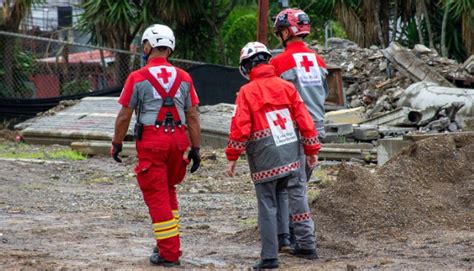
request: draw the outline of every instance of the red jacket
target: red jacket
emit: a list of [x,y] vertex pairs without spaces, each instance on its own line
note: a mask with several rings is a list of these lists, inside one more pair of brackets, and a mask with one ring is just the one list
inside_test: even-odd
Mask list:
[[299,141],[303,144],[305,155],[312,155],[318,153],[320,146],[314,124],[300,96],[292,84],[276,76],[273,65],[261,64],[251,70],[249,83],[241,87],[236,100],[236,109],[232,118],[228,145],[225,150],[228,160],[237,160],[242,152],[247,151],[250,167],[252,174],[289,166],[291,170],[295,169],[295,163],[299,163]]

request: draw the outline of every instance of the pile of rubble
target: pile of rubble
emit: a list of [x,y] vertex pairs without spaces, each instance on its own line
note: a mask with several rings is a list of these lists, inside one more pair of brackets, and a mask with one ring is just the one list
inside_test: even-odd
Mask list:
[[[454,87],[446,78],[452,81],[459,77],[474,84],[474,57],[469,58],[464,65],[453,60],[442,57],[434,50],[418,44],[411,50],[403,47],[395,43],[385,49],[381,49],[376,46],[369,48],[360,48],[356,44],[346,40],[331,37],[328,42],[328,49],[320,48],[315,48],[327,62],[341,67],[346,96],[349,108],[354,108],[362,106],[366,108],[366,118],[371,118],[386,112],[398,108],[397,103],[404,90],[414,83],[428,78],[418,78],[416,74],[411,74],[409,68],[415,68],[423,71],[423,77],[427,68],[432,75],[428,81],[435,81],[441,85]],[[397,51],[403,51],[403,58],[412,58],[416,64],[408,63],[410,67],[405,67],[406,63],[397,63],[396,55]],[[469,65],[472,61],[473,65]]]

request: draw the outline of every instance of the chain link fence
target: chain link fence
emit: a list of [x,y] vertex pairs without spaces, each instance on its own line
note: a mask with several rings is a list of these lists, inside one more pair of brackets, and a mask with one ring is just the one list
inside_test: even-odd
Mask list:
[[[34,99],[58,97],[90,93],[121,86],[130,72],[139,68],[142,64],[140,54],[127,51],[57,40],[20,34],[0,31],[0,98]],[[171,63],[185,70],[204,63],[177,59],[170,59]]]

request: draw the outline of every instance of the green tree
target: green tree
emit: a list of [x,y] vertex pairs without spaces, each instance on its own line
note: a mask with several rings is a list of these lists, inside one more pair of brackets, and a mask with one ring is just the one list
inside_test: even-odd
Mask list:
[[[4,0],[3,4],[0,8],[0,30],[11,32],[18,32],[19,27],[21,22],[30,11],[32,6],[36,3],[43,2],[39,0],[18,0],[14,1],[10,0]],[[0,36],[0,54],[3,71],[1,75],[3,83],[7,88],[15,88],[16,84],[14,76],[15,66],[15,58],[13,53],[16,46],[14,37]]]
[[448,51],[449,49],[447,43],[448,43],[447,38],[449,32],[448,29],[449,27],[448,22],[451,18],[451,23],[459,22],[461,27],[461,35],[464,46],[468,54],[470,55],[474,54],[474,0],[440,0],[440,3],[444,11],[443,14],[443,21],[441,31],[441,44],[442,52],[444,56],[448,56]]
[[[128,0],[85,0],[80,6],[85,10],[80,16],[78,27],[82,32],[90,34],[92,43],[104,46],[126,50],[130,50],[130,45],[135,37],[141,29],[144,23],[150,16],[148,7],[138,2],[132,2]],[[115,79],[116,83],[120,84],[124,82],[129,72],[130,60],[130,55],[120,53],[115,55]]]

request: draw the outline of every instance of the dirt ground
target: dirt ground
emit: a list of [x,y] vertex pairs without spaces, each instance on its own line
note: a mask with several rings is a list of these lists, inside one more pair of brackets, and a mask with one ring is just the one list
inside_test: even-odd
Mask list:
[[[455,141],[435,142],[453,147],[447,152],[446,162],[434,162],[437,158],[425,144],[406,152],[381,168],[370,169],[349,165],[326,166],[315,175],[323,181],[309,184],[309,193],[317,228],[318,249],[321,259],[316,261],[303,260],[284,254],[279,255],[282,269],[303,270],[408,269],[453,269],[472,270],[474,265],[474,231],[473,204],[474,184],[472,148],[473,141],[465,140],[460,143]],[[41,162],[21,159],[0,159],[0,269],[36,268],[59,269],[153,269],[147,261],[154,244],[149,217],[133,174],[134,158],[125,158],[121,165],[106,157],[90,157],[85,160],[49,159],[46,154],[46,160]],[[182,269],[218,269],[247,268],[259,258],[259,247],[254,189],[251,183],[245,161],[239,161],[238,175],[233,178],[224,176],[223,171],[226,162],[221,150],[204,149],[203,167],[196,174],[189,175],[179,187],[179,199],[181,207]],[[45,152],[52,149],[68,149],[64,147],[25,146],[6,140],[0,142],[0,153],[13,152],[20,148],[29,152]],[[433,177],[440,168],[448,172],[441,177],[451,178],[446,181]],[[433,160],[420,166],[420,155],[431,155]],[[422,174],[428,171],[433,175]]]

